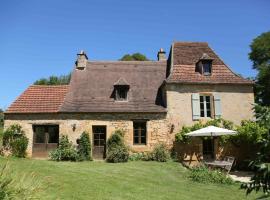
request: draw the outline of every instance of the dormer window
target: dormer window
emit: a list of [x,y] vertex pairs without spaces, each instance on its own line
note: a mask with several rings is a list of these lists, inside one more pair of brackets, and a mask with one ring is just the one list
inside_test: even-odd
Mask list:
[[126,86],[115,86],[115,100],[118,101],[127,101],[128,99],[128,89],[130,89]]
[[210,75],[212,70],[211,67],[212,69],[212,61],[210,60],[203,60],[202,63],[202,71],[204,75]]
[[211,75],[212,71],[212,62],[213,58],[212,60],[208,55],[204,53],[203,55],[198,62],[196,66],[196,70],[194,71],[201,73],[203,75],[208,76],[206,75]]
[[115,96],[114,94],[115,101],[128,101],[128,97],[129,85],[125,79],[124,78],[120,78],[114,85],[114,92]]

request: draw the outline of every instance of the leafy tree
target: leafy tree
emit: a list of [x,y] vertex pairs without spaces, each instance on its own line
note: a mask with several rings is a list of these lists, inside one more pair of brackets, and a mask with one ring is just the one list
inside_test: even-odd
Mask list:
[[3,127],[4,123],[4,116],[3,111],[4,110],[0,109],[0,129]]
[[250,45],[251,49],[251,53],[250,51],[249,56],[250,59],[253,63],[253,68],[257,70],[258,74],[256,78],[255,92],[256,96],[256,102],[261,104],[264,105],[270,105],[270,52],[270,31],[267,32],[262,34],[253,40],[252,44]]
[[255,160],[250,163],[250,166],[254,169],[255,173],[250,183],[246,184],[242,184],[242,189],[245,189],[247,194],[249,194],[253,191],[255,190],[257,192],[261,190],[262,189],[265,194],[269,196],[270,192],[270,107],[269,107],[257,105],[255,107],[257,122],[259,125],[265,127],[266,130],[268,130],[268,134],[265,135],[262,139],[260,143],[259,142],[260,149]]
[[127,54],[123,56],[120,60],[123,61],[148,61],[149,59],[144,55],[140,53],[135,53],[133,54]]
[[60,77],[56,76],[51,76],[48,78],[43,78],[38,80],[33,84],[38,85],[64,85],[69,84],[71,77],[71,73],[67,75],[58,76]]

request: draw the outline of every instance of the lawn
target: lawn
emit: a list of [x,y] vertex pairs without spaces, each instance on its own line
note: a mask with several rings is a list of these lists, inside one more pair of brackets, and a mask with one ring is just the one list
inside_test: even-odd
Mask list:
[[[8,162],[10,167],[15,174],[29,174],[34,172],[40,180],[43,186],[39,194],[42,199],[63,199],[112,200],[148,200],[152,199],[159,200],[191,199],[210,200],[224,199],[229,200],[242,199],[255,199],[254,195],[247,198],[242,190],[239,190],[239,184],[231,185],[200,184],[192,182],[187,179],[186,175],[188,171],[178,163],[172,162],[165,163],[151,162],[132,162],[121,164],[109,164],[101,161],[76,163],[66,162],[57,162],[41,160],[20,159],[10,158]],[[2,165],[8,161],[4,158],[0,158],[0,164]]]

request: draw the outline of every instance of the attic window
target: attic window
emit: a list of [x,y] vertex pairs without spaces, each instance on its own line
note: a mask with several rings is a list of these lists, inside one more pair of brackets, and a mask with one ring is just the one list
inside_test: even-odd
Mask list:
[[210,75],[212,70],[212,61],[210,60],[203,60],[202,63],[202,70],[204,75]]
[[212,71],[212,61],[214,60],[210,58],[212,57],[209,57],[205,52],[202,57],[199,60],[196,66],[196,67],[195,71],[201,73],[203,75],[211,75]]
[[115,86],[115,100],[118,101],[127,101],[128,99],[128,91],[129,87],[127,86],[123,86],[124,85],[120,86]]
[[114,84],[115,92],[115,100],[118,101],[127,101],[128,99],[128,95],[129,85],[127,81],[123,78],[122,77]]

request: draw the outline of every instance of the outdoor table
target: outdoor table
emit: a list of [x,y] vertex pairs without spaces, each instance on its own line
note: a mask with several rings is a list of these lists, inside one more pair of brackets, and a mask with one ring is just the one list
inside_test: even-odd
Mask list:
[[206,162],[205,163],[206,165],[216,167],[225,168],[226,166],[230,166],[233,164],[230,162],[226,161],[222,161],[214,160],[216,161]]

